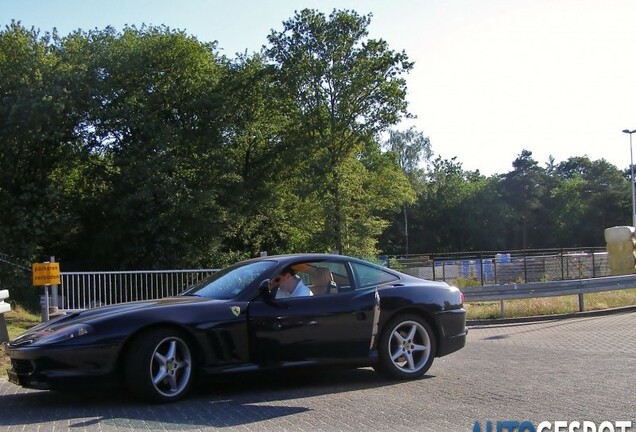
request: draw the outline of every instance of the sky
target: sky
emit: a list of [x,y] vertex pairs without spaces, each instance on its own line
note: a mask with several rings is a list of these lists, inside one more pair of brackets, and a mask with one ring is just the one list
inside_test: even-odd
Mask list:
[[621,132],[625,129],[636,130],[636,0],[263,0],[0,0],[0,24],[7,25],[12,19],[45,32],[56,28],[61,36],[78,29],[87,30],[111,26],[120,31],[125,25],[163,25],[182,30],[204,42],[217,41],[221,52],[231,57],[238,53],[259,51],[272,30],[281,31],[285,21],[304,8],[316,9],[328,14],[335,9],[354,10],[361,14],[372,14],[368,37],[386,40],[393,51],[405,51],[415,66],[407,78],[409,109],[416,118],[397,125],[395,129],[415,128],[430,138],[434,155],[447,159],[455,157],[465,170],[479,170],[483,175],[503,174],[513,170],[512,163],[524,149],[544,168],[551,156],[557,164],[574,156],[586,156],[593,160],[605,159],[620,169],[629,169],[632,153],[629,135]]

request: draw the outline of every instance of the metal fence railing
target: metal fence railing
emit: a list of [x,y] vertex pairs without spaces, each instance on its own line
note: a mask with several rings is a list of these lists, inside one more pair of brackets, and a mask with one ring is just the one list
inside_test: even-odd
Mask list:
[[[387,263],[401,271],[424,279],[439,280],[462,287],[471,287],[520,284],[566,280],[597,278],[609,276],[608,254],[603,247],[582,249],[536,250],[503,252],[485,252],[445,254],[413,255],[387,258]],[[217,269],[191,269],[185,270],[122,271],[92,272],[61,272],[61,286],[51,290],[52,297],[49,306],[55,306],[63,310],[76,310],[117,303],[159,298],[177,295],[187,287],[214,273]],[[0,254],[0,289],[11,289],[11,300],[34,310],[42,306],[42,295],[46,292],[40,287],[32,287],[28,263]]]
[[53,305],[65,310],[86,309],[104,305],[141,300],[155,299],[177,295],[189,286],[214,273],[217,269],[197,269],[193,270],[137,271],[89,272],[61,272],[62,285],[58,288],[57,296],[52,297]]
[[574,249],[515,251],[505,253],[495,252],[481,252],[468,254],[426,255],[400,257],[395,259],[404,272],[424,279],[441,280],[453,284],[462,279],[462,285],[490,285],[514,283],[523,283],[603,277],[609,275],[607,252],[604,248]]

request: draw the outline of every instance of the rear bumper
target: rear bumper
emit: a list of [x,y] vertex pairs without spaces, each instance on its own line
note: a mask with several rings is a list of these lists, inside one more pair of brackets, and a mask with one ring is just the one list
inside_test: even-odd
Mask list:
[[441,357],[459,350],[465,346],[468,329],[466,325],[466,313],[465,309],[456,309],[458,310],[445,311],[438,314],[438,319],[440,326],[440,339],[438,344],[436,356]]

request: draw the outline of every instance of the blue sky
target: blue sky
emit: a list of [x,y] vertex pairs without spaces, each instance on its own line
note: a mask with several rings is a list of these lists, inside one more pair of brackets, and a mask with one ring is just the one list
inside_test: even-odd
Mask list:
[[622,170],[630,165],[629,137],[622,130],[636,128],[636,0],[343,0],[339,1],[279,0],[260,1],[232,0],[126,0],[95,1],[91,0],[0,0],[0,23],[5,25],[14,19],[47,32],[56,27],[62,36],[78,28],[85,30],[112,26],[119,30],[125,25],[162,24],[185,31],[203,41],[218,41],[218,47],[226,54],[259,51],[271,29],[281,30],[283,21],[293,16],[296,9],[311,8],[328,13],[334,9],[353,9],[362,14],[373,13],[369,37],[385,39],[393,50],[405,50],[416,66],[408,77],[410,111],[418,117],[399,127],[413,126],[430,137],[434,153],[448,159],[456,156],[466,170],[479,170],[485,175],[506,173],[512,169],[512,161],[526,148],[543,167],[551,155],[559,162],[571,156],[587,156],[594,160],[604,158]]

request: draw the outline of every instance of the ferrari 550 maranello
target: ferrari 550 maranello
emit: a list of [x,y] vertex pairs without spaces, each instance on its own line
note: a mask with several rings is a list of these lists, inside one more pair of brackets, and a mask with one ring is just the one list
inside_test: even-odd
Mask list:
[[8,380],[27,388],[46,389],[68,389],[78,385],[96,386],[108,383],[124,384],[137,397],[153,402],[168,402],[183,398],[194,385],[208,375],[307,365],[340,364],[355,367],[371,367],[392,379],[415,379],[426,373],[434,359],[461,349],[465,344],[467,331],[463,296],[458,289],[442,282],[426,281],[358,259],[339,255],[299,254],[257,258],[235,264],[218,272],[175,297],[113,305],[72,313],[34,327],[7,344],[7,352],[12,362]]

